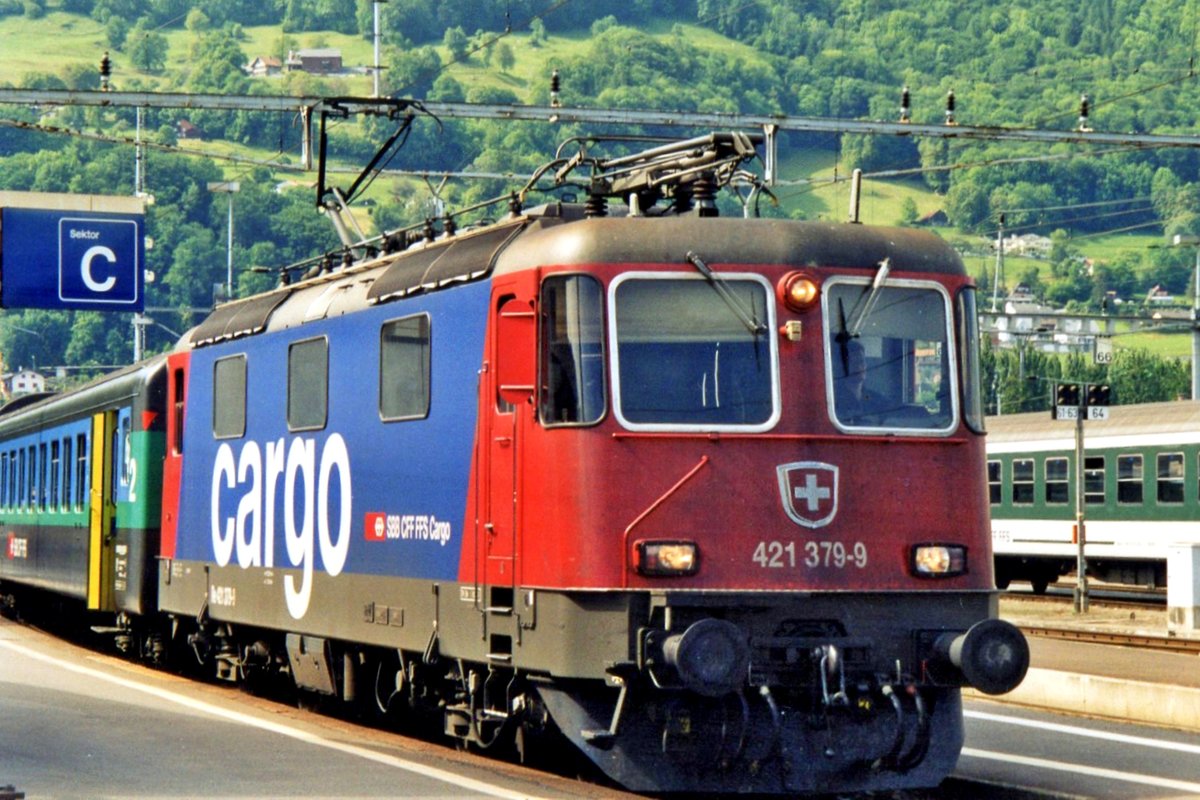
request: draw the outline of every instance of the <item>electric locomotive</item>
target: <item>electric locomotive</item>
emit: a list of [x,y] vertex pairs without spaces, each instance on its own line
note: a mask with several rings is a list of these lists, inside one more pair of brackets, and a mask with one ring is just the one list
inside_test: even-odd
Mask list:
[[446,734],[479,748],[512,742],[526,756],[544,733],[558,731],[613,780],[633,790],[778,793],[848,791],[935,785],[954,768],[962,742],[961,686],[1002,694],[1021,681],[1029,661],[1024,638],[996,616],[977,364],[975,290],[956,254],[934,235],[911,230],[717,215],[716,191],[747,179],[756,137],[716,134],[608,159],[593,155],[591,142],[549,166],[560,184],[578,173],[588,201],[523,208],[518,196],[503,219],[459,230],[453,223],[346,249],[344,264],[216,309],[164,359],[161,538],[156,589],[164,648],[186,648],[229,680],[285,671],[303,689],[399,714],[436,713]]

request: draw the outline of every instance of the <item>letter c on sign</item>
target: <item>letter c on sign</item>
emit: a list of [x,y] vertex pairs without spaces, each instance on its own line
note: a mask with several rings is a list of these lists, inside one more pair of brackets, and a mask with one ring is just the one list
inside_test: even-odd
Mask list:
[[83,281],[89,290],[98,293],[103,293],[112,289],[116,282],[116,278],[111,275],[103,281],[96,281],[92,274],[92,263],[97,256],[102,256],[110,263],[116,263],[116,255],[110,248],[98,245],[90,248],[85,252],[81,264],[81,273]]

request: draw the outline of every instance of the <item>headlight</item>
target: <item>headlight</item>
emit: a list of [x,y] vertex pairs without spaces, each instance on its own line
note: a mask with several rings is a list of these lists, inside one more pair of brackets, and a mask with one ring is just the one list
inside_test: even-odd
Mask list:
[[789,309],[796,312],[804,312],[815,305],[820,296],[818,283],[815,278],[803,272],[790,272],[779,281],[776,288],[778,299]]
[[696,543],[688,541],[643,540],[635,543],[635,567],[640,574],[650,576],[687,576],[695,574],[698,569],[699,553]]
[[913,547],[911,562],[912,573],[918,577],[938,578],[958,576],[967,573],[966,547],[961,545],[937,544],[920,544]]

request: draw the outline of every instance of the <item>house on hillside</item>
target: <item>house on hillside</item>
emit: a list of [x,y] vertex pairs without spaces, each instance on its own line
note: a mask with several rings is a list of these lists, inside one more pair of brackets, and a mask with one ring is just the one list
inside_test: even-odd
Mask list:
[[1147,304],[1160,305],[1168,305],[1174,303],[1174,299],[1168,290],[1158,285],[1156,285],[1149,290],[1146,299]]
[[945,210],[940,209],[921,216],[917,219],[915,224],[922,226],[937,227],[944,227],[950,224]]
[[342,72],[343,68],[341,50],[333,48],[322,48],[318,49],[302,49],[289,52],[286,63],[287,71],[301,71],[313,74],[333,74]]
[[36,371],[28,369],[21,369],[9,377],[9,394],[18,395],[34,393],[40,393],[46,391],[45,377]]
[[1003,239],[1003,247],[1006,254],[1023,255],[1039,258],[1044,258],[1048,256],[1053,242],[1047,237],[1034,234],[1013,235]]
[[272,56],[258,56],[246,65],[245,70],[249,75],[256,77],[263,77],[282,73],[283,65],[280,59]]
[[196,125],[185,119],[181,119],[176,122],[176,134],[178,139],[193,139],[198,140],[204,138],[203,131]]

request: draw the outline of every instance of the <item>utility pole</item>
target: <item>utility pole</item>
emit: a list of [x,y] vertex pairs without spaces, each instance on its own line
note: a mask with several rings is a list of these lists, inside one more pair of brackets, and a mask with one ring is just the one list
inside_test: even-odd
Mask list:
[[381,64],[381,5],[387,0],[373,0],[373,13],[374,31],[373,35],[374,51],[373,82],[373,97],[378,99],[381,95],[381,72],[383,68]]
[[994,314],[997,310],[998,294],[1003,275],[1004,238],[1003,234],[1005,222],[1005,216],[1002,212],[999,218],[999,222],[997,238],[997,255],[994,279],[992,305],[991,310]]
[[1172,247],[1191,246],[1195,252],[1195,263],[1193,277],[1192,341],[1192,366],[1191,399],[1200,401],[1200,236],[1177,234],[1173,238]]

